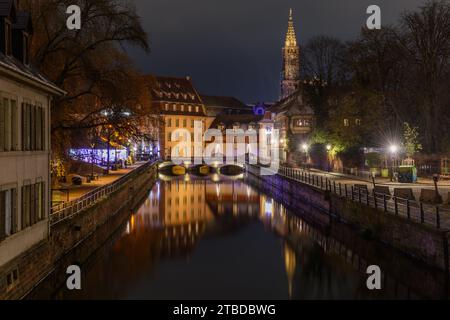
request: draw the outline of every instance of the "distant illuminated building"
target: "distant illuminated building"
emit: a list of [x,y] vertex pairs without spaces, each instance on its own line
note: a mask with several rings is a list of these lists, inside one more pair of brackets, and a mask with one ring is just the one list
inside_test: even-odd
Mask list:
[[281,83],[281,95],[280,100],[286,98],[298,90],[300,85],[300,67],[299,63],[300,57],[300,49],[297,43],[293,19],[292,10],[291,8],[289,15],[288,28],[285,41],[285,44],[282,50],[283,54],[282,78]]

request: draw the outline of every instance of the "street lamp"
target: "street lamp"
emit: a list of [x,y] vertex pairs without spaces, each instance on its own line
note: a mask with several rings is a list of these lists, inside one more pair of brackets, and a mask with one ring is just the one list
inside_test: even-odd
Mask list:
[[309,148],[308,144],[304,143],[301,146],[302,149],[305,154],[305,167],[306,169],[309,162],[309,158],[308,154]]
[[393,180],[394,172],[396,159],[397,151],[398,153],[399,147],[397,145],[393,144],[392,143],[389,147],[389,151],[391,154],[392,162],[392,166],[391,183]]
[[326,147],[327,152],[328,172],[332,171],[331,170],[331,163],[330,152],[332,149],[332,148],[331,144],[327,144]]

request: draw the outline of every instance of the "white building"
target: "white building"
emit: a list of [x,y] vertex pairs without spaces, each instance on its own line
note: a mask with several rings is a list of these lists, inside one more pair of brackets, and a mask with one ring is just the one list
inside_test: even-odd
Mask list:
[[[50,177],[49,169],[50,153],[50,107],[53,96],[65,93],[51,83],[30,66],[28,62],[28,50],[29,38],[32,33],[32,26],[30,17],[28,13],[17,11],[13,0],[0,0],[0,188],[0,267],[47,238],[49,229]],[[12,286],[15,279],[12,277],[7,280],[7,285]]]

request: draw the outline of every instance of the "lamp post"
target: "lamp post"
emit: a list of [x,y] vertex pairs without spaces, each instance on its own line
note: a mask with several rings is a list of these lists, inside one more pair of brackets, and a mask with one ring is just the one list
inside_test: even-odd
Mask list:
[[332,149],[332,148],[331,144],[327,144],[326,146],[327,154],[328,170],[329,173],[331,170],[331,163],[330,152]]
[[303,143],[301,147],[302,147],[302,149],[305,154],[305,169],[308,163],[309,158],[308,156],[308,152],[309,148],[308,144],[304,143]]
[[398,150],[398,146],[394,144],[389,146],[389,151],[391,155],[392,162],[392,166],[391,171],[392,171],[391,176],[391,182],[393,181],[394,171],[395,167],[396,157]]

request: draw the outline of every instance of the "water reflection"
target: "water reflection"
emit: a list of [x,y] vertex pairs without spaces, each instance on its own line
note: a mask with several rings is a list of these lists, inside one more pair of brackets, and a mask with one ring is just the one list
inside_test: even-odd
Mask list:
[[175,179],[166,178],[156,184],[142,205],[129,219],[117,239],[97,252],[97,258],[84,267],[83,291],[72,292],[62,289],[57,293],[57,298],[92,299],[116,298],[159,299],[272,299],[371,298],[376,297],[365,288],[365,280],[360,276],[361,259],[298,217],[289,213],[284,207],[271,198],[260,193],[242,181],[216,181],[183,177]]

